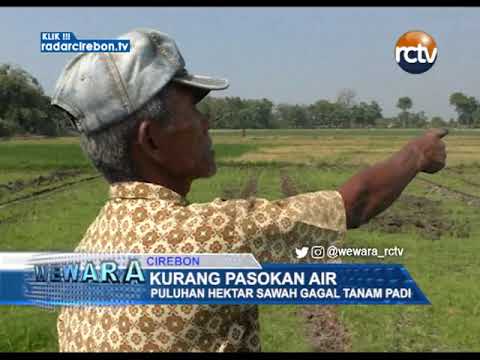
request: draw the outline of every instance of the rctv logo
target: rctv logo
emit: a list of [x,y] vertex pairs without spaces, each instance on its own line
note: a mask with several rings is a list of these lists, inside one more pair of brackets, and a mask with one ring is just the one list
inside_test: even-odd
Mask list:
[[398,65],[405,71],[412,74],[420,74],[429,70],[434,64],[438,56],[438,49],[435,41],[432,36],[422,31],[409,31],[402,35],[397,41],[395,49],[395,59]]

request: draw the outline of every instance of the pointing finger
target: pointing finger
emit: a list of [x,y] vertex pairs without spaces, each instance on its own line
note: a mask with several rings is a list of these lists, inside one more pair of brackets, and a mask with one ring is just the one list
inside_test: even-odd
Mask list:
[[430,130],[431,133],[441,139],[442,138],[446,136],[449,132],[450,131],[446,128],[437,128],[439,129],[434,129]]

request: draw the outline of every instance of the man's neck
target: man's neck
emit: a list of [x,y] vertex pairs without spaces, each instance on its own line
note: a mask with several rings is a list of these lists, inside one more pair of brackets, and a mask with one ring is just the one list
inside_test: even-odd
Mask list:
[[146,174],[141,177],[142,181],[159,185],[163,186],[179,194],[183,197],[187,197],[186,196],[190,190],[192,180],[188,179],[181,179],[166,175],[162,174]]

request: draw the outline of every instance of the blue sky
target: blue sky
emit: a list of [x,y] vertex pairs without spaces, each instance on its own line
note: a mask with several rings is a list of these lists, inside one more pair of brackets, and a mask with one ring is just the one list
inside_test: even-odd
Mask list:
[[[167,33],[175,38],[191,72],[226,77],[232,83],[228,90],[212,94],[216,96],[239,96],[245,98],[268,98],[277,103],[311,103],[319,99],[333,100],[342,88],[351,88],[357,92],[357,101],[377,100],[384,110],[384,116],[395,116],[399,111],[396,107],[397,98],[410,95],[414,104],[412,111],[425,111],[428,116],[439,115],[448,118],[457,116],[447,100],[452,92],[461,91],[480,99],[480,8],[406,8],[344,7],[340,8],[274,7],[269,8],[199,7],[186,8],[112,7],[36,7],[26,8],[2,7],[0,11],[0,29],[2,36],[0,63],[13,63],[27,70],[39,80],[47,94],[51,95],[60,72],[72,54],[52,54],[40,53],[40,31],[72,31],[80,39],[114,38],[136,27],[151,27]],[[416,29],[423,30],[435,38],[438,48],[438,58],[432,69],[422,75],[411,75],[401,70],[394,60],[394,47],[397,40],[404,32]]]

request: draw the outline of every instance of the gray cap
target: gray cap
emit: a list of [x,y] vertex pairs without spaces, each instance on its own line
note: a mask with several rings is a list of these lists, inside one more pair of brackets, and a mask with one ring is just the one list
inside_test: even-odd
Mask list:
[[51,103],[64,109],[77,119],[77,126],[80,131],[87,133],[95,132],[123,120],[129,115],[139,109],[168,83],[172,81],[198,88],[205,89],[205,95],[208,91],[226,89],[229,85],[228,80],[224,79],[189,74],[185,68],[185,62],[174,40],[168,35],[152,29],[136,29],[117,38],[130,40],[130,52],[120,53],[104,53],[96,52],[79,54],[68,63],[58,79]]

